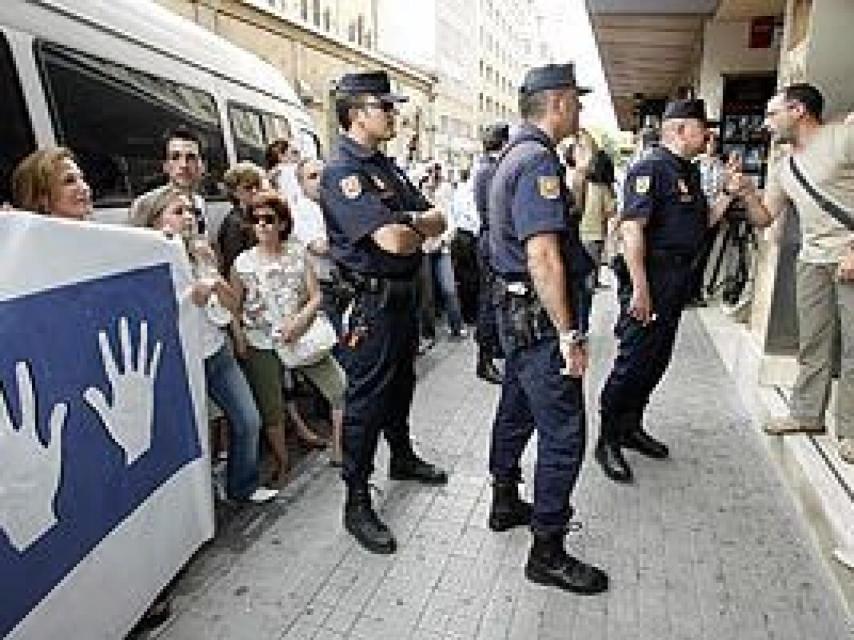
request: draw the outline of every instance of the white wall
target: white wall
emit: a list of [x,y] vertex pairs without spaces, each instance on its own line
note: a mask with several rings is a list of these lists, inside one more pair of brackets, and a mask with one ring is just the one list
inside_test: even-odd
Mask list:
[[709,117],[715,120],[719,119],[723,96],[723,75],[754,72],[773,72],[776,68],[779,55],[779,43],[776,39],[771,49],[749,49],[749,21],[730,21],[724,22],[710,21],[705,25],[702,62],[701,66],[699,95],[705,100]]
[[415,2],[403,2],[399,0],[380,0],[378,7],[378,49],[399,59],[432,71],[436,70],[437,63],[436,0],[419,0]]
[[806,81],[816,84],[822,92],[826,101],[826,115],[833,117],[854,110],[854,48],[854,0],[814,0],[806,60]]

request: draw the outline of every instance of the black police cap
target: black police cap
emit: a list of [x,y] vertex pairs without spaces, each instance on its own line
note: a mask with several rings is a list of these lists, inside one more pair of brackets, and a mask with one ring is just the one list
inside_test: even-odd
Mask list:
[[494,146],[504,145],[509,139],[509,125],[506,123],[496,123],[485,127],[482,136],[482,142],[487,145]]
[[575,77],[574,66],[571,62],[566,64],[551,64],[530,69],[526,73],[519,92],[526,95],[550,89],[573,88],[581,95],[590,93],[591,89],[577,86]]
[[388,102],[408,102],[408,97],[392,93],[390,80],[386,71],[374,71],[370,72],[344,74],[337,83],[336,91],[340,94],[353,95],[369,94],[377,96],[380,100]]
[[704,100],[700,99],[684,99],[669,102],[664,109],[663,120],[674,119],[694,119],[699,120],[704,123],[707,122]]

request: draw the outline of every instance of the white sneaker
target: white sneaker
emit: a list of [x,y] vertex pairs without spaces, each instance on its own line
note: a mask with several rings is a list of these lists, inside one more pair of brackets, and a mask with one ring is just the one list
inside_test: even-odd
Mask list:
[[279,492],[278,490],[264,487],[258,487],[246,500],[255,504],[260,504],[270,502],[278,496]]

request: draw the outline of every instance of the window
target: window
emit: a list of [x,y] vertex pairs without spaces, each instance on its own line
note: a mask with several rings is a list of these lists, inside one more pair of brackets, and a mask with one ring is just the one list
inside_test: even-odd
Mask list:
[[201,191],[205,196],[220,196],[218,187],[227,163],[219,117],[213,97],[200,90],[47,42],[36,42],[36,55],[40,64],[52,117],[59,142],[75,152],[92,188],[96,205],[119,205],[163,182],[164,136],[168,131],[179,126],[187,127],[202,139],[207,171]]
[[363,15],[359,15],[357,19],[357,29],[356,40],[358,44],[362,45],[364,40],[365,20]]
[[263,126],[266,143],[269,143],[275,140],[282,139],[286,139],[290,140],[292,136],[292,131],[289,122],[283,117],[265,113],[262,116]]
[[315,26],[319,27],[321,24],[321,5],[320,0],[313,0],[312,7],[312,21]]
[[331,32],[331,11],[328,6],[323,13],[323,27],[326,32]]
[[308,19],[308,0],[301,0],[300,13],[302,20],[307,21]]
[[448,116],[443,114],[440,118],[440,125],[439,129],[440,133],[448,133]]
[[35,142],[27,112],[9,48],[4,36],[0,32],[0,95],[5,96],[0,102],[0,154],[0,204],[11,201],[11,175],[18,163],[27,155],[35,149]]
[[228,112],[235,143],[235,149],[238,161],[249,160],[263,166],[266,146],[261,113],[242,106],[229,103]]
[[321,157],[319,141],[315,134],[308,130],[304,129],[299,129],[297,141],[299,146],[301,158],[306,159],[318,159]]

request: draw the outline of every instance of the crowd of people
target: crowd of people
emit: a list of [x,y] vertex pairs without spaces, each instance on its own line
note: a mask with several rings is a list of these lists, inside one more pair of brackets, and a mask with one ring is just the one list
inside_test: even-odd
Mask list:
[[[707,148],[709,134],[702,100],[670,102],[663,116],[660,145],[629,167],[618,213],[613,161],[577,123],[584,88],[576,86],[573,65],[549,65],[528,71],[519,93],[522,123],[512,131],[501,122],[485,130],[483,156],[452,185],[438,163],[430,163],[423,176],[411,178],[380,150],[395,134],[396,104],[406,98],[393,94],[385,72],[346,74],[338,84],[336,111],[342,132],[328,163],[302,158],[287,139],[270,144],[263,167],[242,160],[225,172],[224,183],[233,209],[216,225],[198,188],[205,172],[203,143],[189,128],[169,131],[164,144],[166,184],[139,196],[130,207],[128,223],[164,234],[185,248],[194,276],[190,297],[204,312],[200,329],[206,389],[211,402],[213,456],[224,468],[221,498],[262,504],[274,499],[289,476],[288,423],[303,446],[327,448],[329,463],[340,468],[346,488],[343,524],[362,546],[374,553],[395,553],[397,541],[372,506],[369,483],[380,433],[389,441],[391,478],[441,486],[448,473],[416,454],[410,436],[409,414],[415,385],[414,358],[436,341],[438,310],[444,310],[450,340],[465,339],[468,325],[476,325],[477,376],[502,386],[490,451],[493,497],[488,524],[495,532],[530,525],[534,537],[525,573],[531,580],[579,593],[599,593],[609,587],[606,572],[566,554],[562,540],[572,512],[570,500],[587,441],[582,383],[594,293],[608,286],[598,278],[616,234],[622,242],[614,267],[620,311],[615,330],[619,350],[600,397],[601,425],[595,456],[607,477],[622,484],[635,480],[623,449],[661,459],[670,449],[647,431],[642,418],[651,395],[669,365],[681,315],[696,285],[697,260],[707,233],[735,203],[742,203],[752,224],[767,225],[778,216],[786,199],[795,200],[802,217],[805,242],[798,269],[801,346],[792,417],[767,425],[773,434],[823,430],[831,372],[832,326],[842,329],[843,352],[837,423],[843,461],[854,462],[851,323],[854,250],[842,203],[852,204],[850,183],[836,184],[837,167],[854,162],[852,125],[822,123],[822,96],[810,85],[789,86],[769,103],[766,125],[779,142],[790,144],[799,158],[774,171],[763,201],[737,165],[717,163],[700,171],[693,160]],[[92,193],[70,149],[54,147],[37,150],[22,161],[12,177],[15,208],[86,223],[92,211]],[[317,434],[303,416],[294,389],[300,381],[313,387],[329,413],[330,437]],[[533,505],[519,496],[520,458],[534,430],[539,437]],[[798,175],[819,174],[832,196],[817,198]],[[575,141],[559,155],[557,144],[569,136]]]

